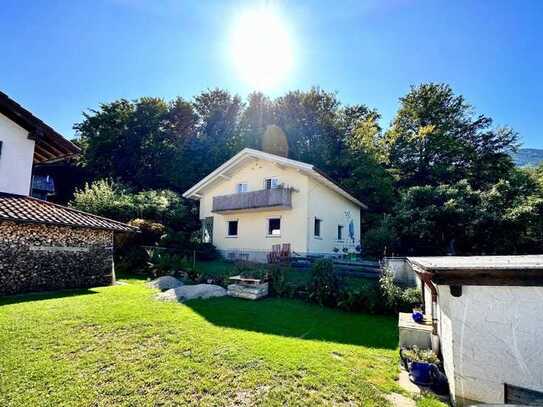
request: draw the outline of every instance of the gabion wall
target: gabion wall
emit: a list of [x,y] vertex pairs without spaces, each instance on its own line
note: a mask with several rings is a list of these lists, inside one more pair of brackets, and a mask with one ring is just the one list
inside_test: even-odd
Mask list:
[[54,290],[72,288],[83,288],[108,285],[112,284],[114,276],[113,271],[113,231],[108,231],[84,228],[18,223],[7,221],[0,221],[0,295],[13,294],[34,291]]

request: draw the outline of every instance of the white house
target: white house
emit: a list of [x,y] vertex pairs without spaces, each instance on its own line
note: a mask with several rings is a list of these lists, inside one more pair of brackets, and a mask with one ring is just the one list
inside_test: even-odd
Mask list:
[[6,95],[0,91],[0,192],[11,193],[21,195],[30,195],[32,172],[33,164],[46,162],[65,158],[78,153],[80,149],[53,129]]
[[362,203],[332,181],[324,174],[312,165],[261,151],[245,148],[183,194],[185,198],[200,200],[200,216],[203,226],[204,238],[215,245],[225,256],[240,254],[254,261],[265,261],[267,253],[272,249],[272,245],[287,243],[291,245],[291,250],[299,254],[331,254],[338,250],[354,251],[360,243],[360,209],[365,207]]
[[[438,335],[439,348],[449,383],[452,401],[457,407],[477,403],[532,405],[543,405],[543,355],[541,348],[543,333],[543,255],[532,256],[412,257],[408,261],[422,283],[425,313],[431,317],[434,333]],[[400,317],[400,342],[404,336],[415,338],[412,331],[418,329],[420,336],[433,331],[426,326],[403,326]]]

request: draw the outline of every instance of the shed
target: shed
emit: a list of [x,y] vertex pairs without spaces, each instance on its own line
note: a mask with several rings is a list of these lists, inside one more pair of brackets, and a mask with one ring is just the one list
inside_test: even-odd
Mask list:
[[476,402],[491,403],[511,403],[540,405],[543,400],[543,354],[540,349],[543,336],[543,255],[521,256],[425,257],[411,257],[407,260],[420,279],[423,288],[425,313],[430,316],[437,334],[445,372],[449,380],[451,399],[455,405],[461,406]]
[[123,223],[30,197],[0,192],[0,295],[14,294],[25,292],[111,285],[115,280],[113,256],[114,232],[131,232],[137,229]]

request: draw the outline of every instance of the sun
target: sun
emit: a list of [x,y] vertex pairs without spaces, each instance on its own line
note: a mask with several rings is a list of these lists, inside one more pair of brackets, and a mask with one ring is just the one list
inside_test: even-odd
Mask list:
[[289,33],[282,19],[269,6],[247,11],[239,16],[232,29],[231,42],[231,57],[237,72],[241,79],[255,90],[270,90],[277,86],[286,79],[293,66],[293,53]]

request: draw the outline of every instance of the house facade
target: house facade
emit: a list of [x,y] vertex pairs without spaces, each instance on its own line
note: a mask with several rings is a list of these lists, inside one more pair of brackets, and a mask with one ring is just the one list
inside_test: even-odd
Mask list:
[[[79,152],[79,148],[0,91],[0,295],[23,293],[23,292],[99,286],[111,284],[115,281],[113,255],[114,232],[131,232],[135,229],[125,224],[28,196],[32,187],[32,166],[54,162],[73,156]],[[40,179],[42,191],[47,193],[49,179]]]
[[329,254],[345,250],[353,252],[360,243],[360,210],[364,207],[362,203],[338,186],[312,165],[256,150],[246,148],[222,165],[183,194],[184,197],[199,200],[204,240],[213,243],[226,258],[240,256],[255,261],[266,261],[266,254],[272,250],[272,245],[289,243],[292,251],[302,255],[313,254]]

